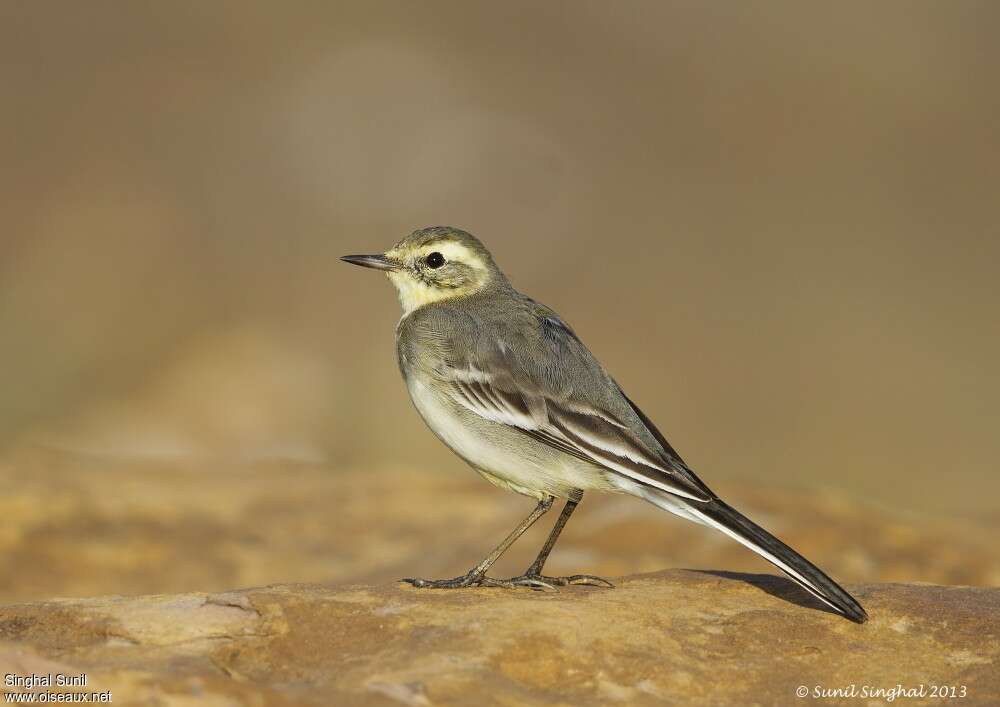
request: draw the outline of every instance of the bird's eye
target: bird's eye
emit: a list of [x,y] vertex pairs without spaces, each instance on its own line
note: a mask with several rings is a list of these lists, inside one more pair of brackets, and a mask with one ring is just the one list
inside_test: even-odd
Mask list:
[[433,252],[425,257],[425,262],[430,268],[435,269],[439,268],[445,264],[445,258],[440,252]]

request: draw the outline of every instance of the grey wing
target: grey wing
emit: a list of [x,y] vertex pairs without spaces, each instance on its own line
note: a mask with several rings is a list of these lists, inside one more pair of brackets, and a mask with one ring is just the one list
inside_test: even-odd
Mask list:
[[459,405],[485,419],[512,427],[558,450],[651,487],[696,501],[707,502],[715,496],[684,464],[655,427],[627,397],[566,325],[552,315],[539,323],[541,336],[528,347],[518,347],[516,341],[502,343],[487,332],[464,361],[451,360],[446,368],[437,372],[450,397]]

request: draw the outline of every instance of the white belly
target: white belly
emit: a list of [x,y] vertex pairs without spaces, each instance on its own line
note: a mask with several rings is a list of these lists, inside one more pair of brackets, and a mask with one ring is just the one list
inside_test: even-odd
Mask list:
[[497,424],[483,420],[480,426],[472,426],[464,420],[423,382],[411,375],[407,382],[409,393],[418,411],[429,427],[445,444],[493,483],[513,491],[536,498],[547,496],[568,497],[577,489],[599,488],[610,491],[610,486],[600,470],[533,440],[515,430],[496,429],[486,433],[486,427]]

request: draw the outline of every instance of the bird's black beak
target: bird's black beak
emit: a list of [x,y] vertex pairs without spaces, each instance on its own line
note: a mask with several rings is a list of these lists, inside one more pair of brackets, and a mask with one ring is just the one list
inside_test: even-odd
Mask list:
[[399,264],[381,254],[373,255],[350,255],[342,256],[340,259],[345,262],[364,267],[387,271],[393,271],[399,269]]

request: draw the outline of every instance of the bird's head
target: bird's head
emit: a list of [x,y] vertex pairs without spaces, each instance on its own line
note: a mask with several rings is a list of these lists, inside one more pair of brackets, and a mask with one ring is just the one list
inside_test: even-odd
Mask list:
[[383,254],[342,256],[341,260],[357,265],[385,271],[397,290],[405,315],[423,305],[472,294],[494,285],[507,282],[488,251],[478,239],[466,232],[455,228],[438,226],[415,231]]

